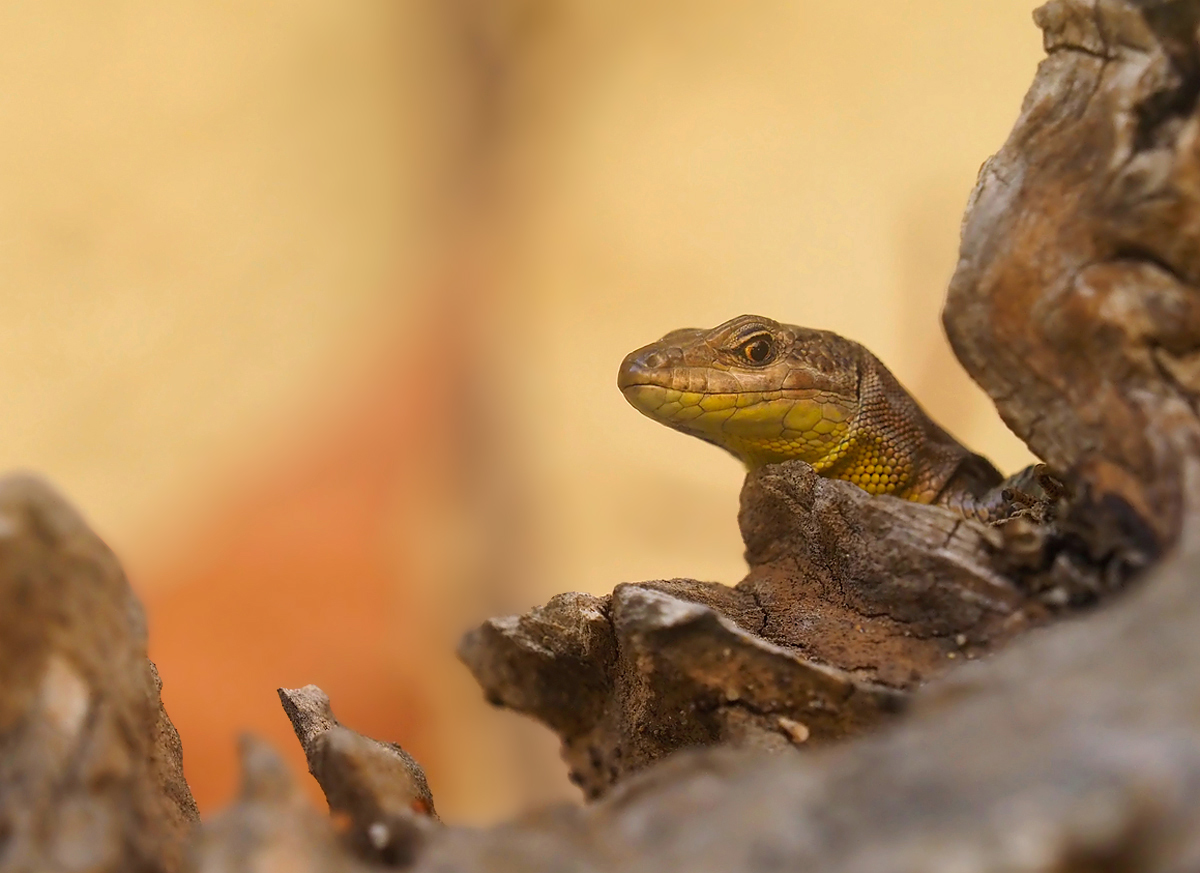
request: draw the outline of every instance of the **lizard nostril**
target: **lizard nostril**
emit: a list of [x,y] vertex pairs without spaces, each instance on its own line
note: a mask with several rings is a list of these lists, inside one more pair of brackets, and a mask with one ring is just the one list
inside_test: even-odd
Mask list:
[[[630,354],[622,363],[618,377],[618,385],[622,390],[635,385],[654,384],[657,380],[655,375],[671,366],[675,358],[669,350],[663,350],[646,348]],[[661,380],[661,374],[657,378]]]
[[665,366],[668,362],[668,356],[660,351],[652,351],[641,358],[638,363],[642,367],[646,369],[659,369]]

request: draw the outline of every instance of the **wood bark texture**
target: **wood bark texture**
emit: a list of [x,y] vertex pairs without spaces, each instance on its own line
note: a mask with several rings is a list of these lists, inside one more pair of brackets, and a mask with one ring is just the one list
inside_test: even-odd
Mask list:
[[1200,397],[1200,141],[1200,62],[1195,41],[1200,5],[1182,0],[1053,0],[1035,12],[1048,50],[1009,141],[982,169],[965,218],[959,263],[942,317],[955,352],[974,379],[992,396],[1002,417],[1033,451],[1085,492],[1091,514],[1106,517],[1109,538],[1125,540],[1124,548],[1156,553],[1176,541],[1183,509],[1181,464],[1198,452],[1197,401]]

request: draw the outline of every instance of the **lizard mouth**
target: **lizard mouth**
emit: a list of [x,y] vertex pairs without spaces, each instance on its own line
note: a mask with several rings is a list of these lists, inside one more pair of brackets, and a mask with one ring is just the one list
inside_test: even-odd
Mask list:
[[846,437],[852,412],[838,395],[818,389],[778,388],[778,374],[764,369],[739,375],[726,367],[712,368],[689,366],[683,349],[661,342],[632,352],[622,361],[616,382],[626,400],[639,412],[657,422],[726,449],[751,467],[793,459],[802,459],[814,465],[835,454],[834,450]]
[[631,405],[640,412],[657,420],[666,421],[671,417],[670,407],[664,412],[659,412],[670,403],[677,403],[682,396],[682,392],[647,381],[629,382],[619,385],[622,394]]
[[807,392],[805,397],[791,392],[698,393],[682,391],[648,383],[627,384],[621,391],[632,406],[651,419],[726,449],[751,466],[795,458],[814,461],[828,453],[830,447],[842,439],[846,431],[846,416],[838,409]]

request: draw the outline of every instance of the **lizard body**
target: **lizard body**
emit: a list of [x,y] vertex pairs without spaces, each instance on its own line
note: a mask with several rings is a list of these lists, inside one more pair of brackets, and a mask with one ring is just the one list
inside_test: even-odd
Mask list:
[[761,317],[746,314],[710,330],[680,329],[628,355],[621,365],[617,384],[628,401],[647,417],[726,449],[751,468],[792,459],[804,460],[823,476],[849,481],[872,494],[886,494],[917,502],[942,504],[970,518],[990,522],[1008,513],[1004,488],[1031,484],[1034,474],[1027,471],[1007,482],[990,462],[962,446],[927,415],[890,372],[867,348],[831,332],[783,324]]

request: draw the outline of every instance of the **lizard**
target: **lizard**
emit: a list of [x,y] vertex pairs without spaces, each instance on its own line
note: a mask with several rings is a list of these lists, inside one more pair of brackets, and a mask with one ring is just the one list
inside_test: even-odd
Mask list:
[[1000,522],[1013,512],[1013,504],[1031,501],[1028,492],[1041,490],[1052,499],[1057,496],[1043,465],[1034,465],[1007,480],[987,459],[967,449],[934,422],[883,363],[865,347],[833,332],[785,324],[757,315],[741,315],[712,329],[678,329],[624,357],[618,376],[618,387],[631,405],[649,418],[720,447],[736,456],[750,469],[794,459],[804,460],[821,476],[848,481],[874,495],[889,495],[914,502],[939,504],[981,522]]

